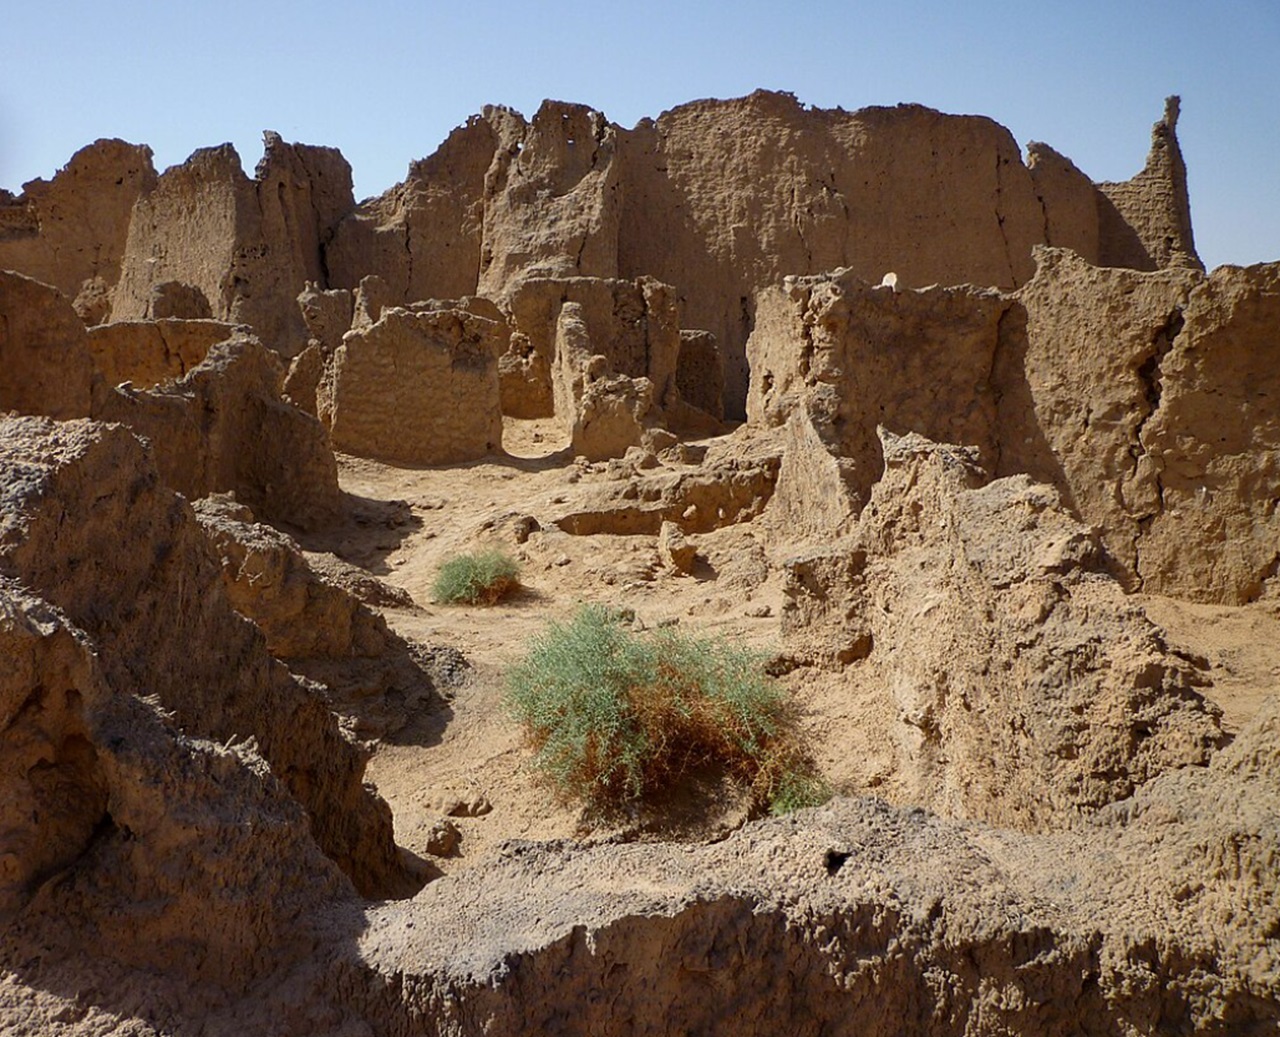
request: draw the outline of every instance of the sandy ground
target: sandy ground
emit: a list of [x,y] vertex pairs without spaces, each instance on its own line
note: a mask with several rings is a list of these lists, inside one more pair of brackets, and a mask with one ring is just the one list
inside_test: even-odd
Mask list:
[[[405,468],[339,455],[342,489],[365,502],[371,519],[328,547],[413,596],[417,609],[385,611],[388,622],[402,635],[425,644],[457,647],[473,665],[470,674],[436,709],[376,748],[367,773],[395,812],[397,841],[422,856],[443,825],[454,825],[461,840],[452,855],[430,859],[446,872],[456,872],[499,853],[506,840],[678,838],[720,838],[747,817],[742,797],[725,786],[702,790],[661,820],[639,816],[602,821],[560,802],[528,772],[519,729],[502,708],[504,672],[550,622],[566,619],[584,601],[634,610],[639,628],[676,624],[692,632],[725,634],[767,654],[781,648],[779,573],[768,562],[766,546],[748,522],[692,537],[701,559],[691,575],[662,568],[654,535],[571,536],[547,520],[580,487],[609,477],[603,467],[574,463],[554,422],[507,420],[504,442],[510,456],[447,468]],[[1206,693],[1222,707],[1228,730],[1237,731],[1280,684],[1280,603],[1264,602],[1237,608],[1200,605],[1148,596],[1141,599],[1176,649],[1204,661],[1214,685]],[[851,792],[875,791],[889,776],[893,755],[865,733],[870,726],[836,676],[809,670],[785,678],[801,707],[823,771]],[[514,599],[490,608],[438,605],[431,590],[438,567],[448,557],[483,546],[501,546],[521,561],[523,589]],[[529,515],[542,527],[522,537],[519,522]]]

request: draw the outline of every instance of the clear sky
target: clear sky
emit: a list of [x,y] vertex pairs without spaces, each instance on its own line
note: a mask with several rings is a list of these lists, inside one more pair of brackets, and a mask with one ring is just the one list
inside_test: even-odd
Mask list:
[[379,193],[404,176],[409,162],[433,152],[450,130],[488,103],[503,103],[531,115],[545,96],[590,104],[623,126],[695,98],[739,96],[759,87],[792,91],[808,105],[849,108],[913,101],[951,112],[989,115],[1009,128],[1021,145],[1039,139],[1060,150],[1095,180],[1127,178],[1140,169],[1166,94],[1183,96],[1179,134],[1187,161],[1197,246],[1207,265],[1280,260],[1280,0],[972,0],[965,2],[778,0],[626,3],[393,0],[287,2],[283,0],[32,0],[7,6],[0,58],[0,186],[16,191],[29,178],[52,175],[80,147],[101,136],[151,144],[159,169],[180,162],[197,147],[232,141],[250,171],[261,155],[261,130],[275,129],[287,139],[339,147],[353,166],[358,197]]

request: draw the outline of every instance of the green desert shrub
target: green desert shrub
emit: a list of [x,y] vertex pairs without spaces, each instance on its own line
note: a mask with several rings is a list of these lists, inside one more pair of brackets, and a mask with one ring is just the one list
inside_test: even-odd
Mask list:
[[513,716],[523,724],[534,755],[533,765],[565,799],[580,799],[599,811],[654,797],[685,775],[707,766],[721,768],[750,788],[757,805],[779,813],[824,801],[830,795],[803,749],[793,711],[782,689],[764,673],[762,657],[722,639],[701,639],[666,629],[648,638],[629,631],[605,609],[585,606],[567,624],[553,624],[532,646],[527,656],[508,673],[507,702]]
[[519,588],[519,565],[508,555],[496,549],[457,556],[446,561],[440,568],[433,586],[433,595],[438,602],[451,603],[492,605]]

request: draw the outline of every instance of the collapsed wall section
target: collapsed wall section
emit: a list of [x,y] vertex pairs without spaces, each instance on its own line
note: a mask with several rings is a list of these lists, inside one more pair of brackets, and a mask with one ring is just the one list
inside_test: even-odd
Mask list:
[[363,788],[364,754],[344,738],[333,715],[318,698],[269,655],[260,632],[234,612],[223,589],[220,567],[186,502],[161,483],[143,445],[126,428],[87,421],[57,423],[44,419],[0,420],[0,574],[15,579],[57,606],[93,640],[105,680],[120,694],[152,695],[188,735],[225,743],[253,736],[273,772],[307,810],[315,840],[366,895],[386,895],[405,886],[386,804]]

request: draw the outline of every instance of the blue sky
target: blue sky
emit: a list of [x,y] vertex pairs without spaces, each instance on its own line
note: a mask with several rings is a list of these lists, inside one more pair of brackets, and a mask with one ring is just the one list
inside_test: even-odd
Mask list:
[[720,4],[658,0],[644,4],[466,2],[224,0],[220,3],[125,0],[44,0],[7,10],[0,73],[0,186],[16,191],[25,180],[54,173],[80,145],[112,135],[153,146],[159,168],[182,161],[197,147],[232,141],[250,170],[261,155],[261,130],[274,128],[288,139],[339,147],[353,166],[358,196],[378,193],[403,177],[410,161],[431,153],[452,128],[487,103],[504,103],[531,115],[545,96],[588,103],[624,126],[694,98],[739,96],[759,87],[793,91],[805,104],[848,109],[910,100],[951,112],[985,114],[1007,126],[1021,144],[1041,139],[1063,152],[1095,180],[1127,178],[1140,168],[1167,93],[1183,97],[1179,134],[1188,164],[1197,246],[1208,265],[1280,260],[1280,0],[1077,0],[1070,4],[1022,2],[744,2]]

